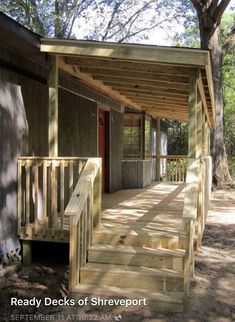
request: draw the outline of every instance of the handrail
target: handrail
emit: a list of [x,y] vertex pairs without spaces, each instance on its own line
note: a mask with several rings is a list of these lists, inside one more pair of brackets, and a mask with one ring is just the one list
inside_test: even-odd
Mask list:
[[194,270],[194,249],[200,245],[209,207],[211,184],[211,177],[212,179],[211,171],[212,169],[211,156],[201,158],[189,159],[187,168],[186,183],[183,214],[183,221],[186,233],[185,257],[184,270],[184,310],[186,311],[188,304],[189,287],[190,283],[190,277]]
[[189,291],[190,279],[192,272],[194,268],[194,238],[195,230],[194,232],[195,224],[196,219],[197,221],[198,209],[199,183],[200,163],[200,158],[193,159],[189,159],[187,169],[186,182],[184,202],[183,217],[183,221],[186,233],[185,253],[184,270],[184,311],[187,311]]
[[18,234],[20,238],[28,239],[65,241],[68,237],[64,215],[64,211],[71,196],[75,183],[80,175],[84,166],[88,158],[72,157],[40,157],[36,156],[30,157],[27,156],[18,158]]
[[183,155],[152,155],[152,159],[156,159],[156,181],[161,181],[159,180],[174,182],[185,182],[186,172],[186,165],[188,157],[189,156]]
[[88,248],[91,244],[94,225],[95,226],[100,224],[101,202],[101,158],[89,158],[77,183],[67,206],[65,211],[65,215],[70,217],[70,268],[69,289],[70,293],[76,287],[80,280],[80,269],[87,262]]

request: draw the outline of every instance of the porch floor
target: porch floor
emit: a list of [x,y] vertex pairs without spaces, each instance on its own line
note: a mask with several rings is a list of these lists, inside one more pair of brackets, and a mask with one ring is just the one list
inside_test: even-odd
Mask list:
[[167,233],[183,233],[182,217],[184,198],[184,191],[185,183],[163,182],[152,185],[144,189],[135,189],[123,190],[110,194],[103,194],[101,221],[101,228],[120,231],[125,230],[131,231],[142,230],[146,232],[163,231]]

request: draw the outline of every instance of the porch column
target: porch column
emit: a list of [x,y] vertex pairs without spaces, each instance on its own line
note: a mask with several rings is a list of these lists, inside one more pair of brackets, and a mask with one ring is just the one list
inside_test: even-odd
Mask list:
[[197,134],[196,151],[196,157],[201,157],[202,155],[202,102],[200,101],[197,105],[197,112],[196,110],[197,116],[197,121],[196,119],[197,125]]
[[207,138],[206,135],[206,118],[204,106],[203,105],[202,116],[202,155],[203,157],[207,156],[206,145]]
[[58,155],[58,59],[57,55],[50,55],[49,58],[50,69],[49,72],[49,115],[48,136],[48,148],[49,156],[52,157],[57,157]]
[[189,84],[189,110],[188,131],[188,157],[191,158],[196,158],[197,152],[197,96],[198,98],[197,91],[197,82],[199,75],[199,73],[197,69],[192,69],[190,73]]
[[161,162],[160,158],[161,152],[161,121],[158,117],[157,122],[157,134],[156,151],[156,156],[157,154],[156,162],[156,181],[160,181],[160,166]]

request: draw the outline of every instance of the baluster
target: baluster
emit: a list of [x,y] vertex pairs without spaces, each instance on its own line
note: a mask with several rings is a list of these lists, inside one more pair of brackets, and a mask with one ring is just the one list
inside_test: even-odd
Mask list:
[[34,172],[34,222],[35,226],[38,226],[38,205],[39,189],[38,190],[39,182],[38,183],[39,175],[39,168],[38,161],[35,161]]
[[25,165],[26,171],[26,215],[25,222],[26,230],[26,234],[29,234],[30,215],[30,167],[28,159],[26,162],[26,167]]
[[60,187],[60,199],[61,215],[61,229],[63,229],[64,221],[64,204],[65,202],[64,197],[65,199],[64,190],[64,160],[62,160],[60,164],[60,180],[61,178]]
[[18,234],[20,237],[21,233],[22,217],[22,167],[21,160],[19,160],[18,163]]
[[70,198],[73,192],[73,163],[72,159],[69,163],[69,198]]

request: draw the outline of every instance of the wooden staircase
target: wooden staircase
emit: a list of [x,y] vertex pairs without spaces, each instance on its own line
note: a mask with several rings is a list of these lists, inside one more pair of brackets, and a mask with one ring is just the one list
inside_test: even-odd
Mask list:
[[167,234],[161,231],[156,231],[154,235],[143,231],[112,231],[102,228],[93,232],[93,243],[88,249],[88,262],[80,270],[80,283],[74,290],[72,296],[84,296],[88,295],[106,297],[130,298],[146,298],[148,306],[152,309],[159,311],[163,311],[182,312],[183,308],[184,274],[183,275],[185,251],[184,248],[185,240],[185,236],[177,233]]

